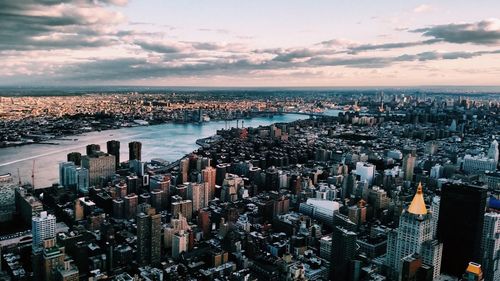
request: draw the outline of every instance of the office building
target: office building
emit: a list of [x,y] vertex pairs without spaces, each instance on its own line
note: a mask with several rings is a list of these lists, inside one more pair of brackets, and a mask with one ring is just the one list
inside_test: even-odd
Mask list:
[[442,186],[437,233],[437,237],[443,244],[442,272],[450,274],[460,278],[469,262],[480,262],[481,254],[481,244],[487,193],[482,187],[457,183],[447,183]]
[[187,251],[188,247],[189,235],[189,233],[183,230],[179,231],[173,235],[172,240],[172,258],[177,259],[181,253]]
[[118,168],[120,164],[120,142],[115,140],[111,140],[106,143],[107,147],[107,153],[111,155],[115,156],[115,168],[119,169]]
[[81,157],[82,157],[81,153],[77,152],[72,152],[67,154],[67,161],[69,162],[73,162],[75,165],[80,166],[81,164]]
[[210,166],[205,167],[201,172],[202,176],[202,180],[203,182],[208,184],[209,194],[209,199],[207,200],[211,200],[213,199],[215,194],[216,176],[216,169]]
[[90,144],[86,146],[86,154],[87,156],[91,156],[95,153],[100,151],[100,145],[96,144]]
[[403,259],[408,256],[415,254],[422,256],[422,261],[429,265],[434,266],[433,276],[439,276],[440,273],[441,247],[437,241],[433,241],[432,232],[431,214],[428,211],[424,199],[422,185],[418,184],[417,191],[410,204],[401,214],[398,228],[389,232],[388,236],[386,260],[386,265],[389,270],[390,279],[397,280],[401,278]]
[[161,253],[161,215],[156,213],[155,208],[150,208],[144,213],[142,212],[138,214],[136,218],[137,228],[137,260],[139,265],[149,265],[147,264],[157,265],[160,263]]
[[371,164],[362,162],[358,162],[357,161],[356,166],[355,174],[359,176],[360,177],[360,181],[366,181],[370,187],[372,185],[375,174],[375,166]]
[[56,217],[51,214],[47,214],[47,211],[42,211],[39,215],[32,218],[32,247],[34,251],[41,249],[43,245],[43,241],[46,239],[54,238],[56,234]]
[[481,263],[484,275],[484,281],[493,281],[500,280],[500,213],[495,213],[491,212],[485,214],[484,218],[484,222],[482,240],[482,263]]
[[413,179],[414,170],[416,162],[416,156],[413,155],[415,154],[409,153],[407,154],[406,154],[402,161],[403,161],[403,164],[404,180],[408,181],[412,181]]
[[110,179],[111,176],[115,174],[115,156],[111,155],[101,152],[96,152],[91,156],[87,155],[82,157],[82,167],[87,169],[89,174],[89,186],[93,186],[100,185]]
[[463,164],[462,168],[465,172],[473,174],[481,174],[487,171],[496,171],[496,169],[498,161],[495,161],[495,159],[490,158],[483,155],[479,155],[473,156],[469,155],[465,155],[463,158]]
[[134,141],[135,142],[131,142],[128,144],[129,148],[129,160],[137,160],[141,161],[141,156],[142,144],[143,143]]

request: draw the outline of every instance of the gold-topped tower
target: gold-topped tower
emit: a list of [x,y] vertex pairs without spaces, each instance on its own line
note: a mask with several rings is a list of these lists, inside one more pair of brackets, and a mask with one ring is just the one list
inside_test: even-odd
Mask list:
[[426,205],[424,200],[422,186],[421,181],[417,187],[417,191],[411,203],[408,208],[408,212],[417,215],[425,215],[428,213]]

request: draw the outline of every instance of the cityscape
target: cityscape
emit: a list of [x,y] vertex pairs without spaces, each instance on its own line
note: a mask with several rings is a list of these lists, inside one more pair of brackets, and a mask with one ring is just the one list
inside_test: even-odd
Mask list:
[[213,281],[500,281],[500,94],[499,73],[500,20],[491,11],[500,9],[499,3],[490,0],[484,7],[463,0],[434,3],[383,1],[368,4],[321,1],[314,3],[278,0],[247,3],[230,1],[138,1],[116,0],[82,1],[28,1],[0,1],[0,61],[5,67],[0,70],[0,281],[78,281],[82,280],[155,281],[198,280]]

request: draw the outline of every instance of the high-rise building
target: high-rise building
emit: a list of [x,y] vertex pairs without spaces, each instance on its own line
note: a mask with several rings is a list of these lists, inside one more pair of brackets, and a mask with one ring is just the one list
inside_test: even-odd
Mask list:
[[185,159],[181,159],[179,163],[179,170],[181,174],[182,182],[183,183],[188,182],[189,169],[189,165],[190,163],[189,158],[183,158]]
[[151,264],[155,265],[159,264],[161,256],[161,249],[160,245],[161,241],[161,215],[156,213],[155,208],[149,208],[146,214],[142,212],[138,214],[136,218],[137,228],[137,259],[139,265],[146,265]]
[[375,175],[375,166],[371,164],[362,162],[357,162],[356,164],[356,168],[355,173],[359,176],[361,181],[365,181],[367,182],[369,186],[371,186]]
[[399,280],[402,269],[402,259],[415,253],[422,256],[423,262],[434,267],[434,276],[440,275],[441,246],[437,241],[433,241],[432,232],[431,214],[427,210],[423,194],[422,185],[418,184],[417,191],[410,205],[401,214],[398,228],[390,232],[388,236],[386,262],[386,264],[389,269],[389,275],[392,280]]
[[495,213],[491,212],[485,214],[484,219],[483,233],[482,240],[482,265],[484,276],[484,281],[493,281],[500,280],[500,213]]
[[96,144],[90,144],[86,146],[86,154],[87,156],[91,156],[96,152],[100,151],[100,145]]
[[333,231],[332,238],[332,274],[333,280],[349,280],[350,276],[349,271],[350,266],[351,268],[351,262],[354,258],[356,254],[356,250],[357,246],[356,244],[357,234],[344,228],[340,226],[336,226]]
[[403,159],[403,164],[404,180],[408,181],[412,181],[413,177],[416,159],[416,156],[412,155],[414,154],[409,153],[408,155],[407,153]]
[[487,153],[488,158],[494,159],[497,164],[499,160],[499,153],[500,155],[499,149],[499,145],[497,141],[498,140],[493,140],[493,141],[490,146],[488,150],[488,155]]
[[59,184],[67,188],[75,189],[83,193],[87,193],[89,186],[89,173],[88,169],[81,167],[76,166],[73,162],[63,162],[59,164]]
[[141,142],[133,141],[135,142],[131,142],[128,144],[129,148],[129,160],[141,160],[141,156],[142,144]]
[[172,216],[177,217],[180,213],[184,217],[189,221],[192,219],[193,208],[193,204],[191,200],[184,200],[179,196],[175,195],[177,196],[172,196],[171,210]]
[[81,157],[82,157],[81,153],[77,152],[72,152],[68,154],[67,155],[67,161],[75,163],[75,165],[80,166],[81,164]]
[[130,194],[126,194],[128,195],[123,198],[124,200],[124,214],[125,218],[129,219],[134,217],[136,215],[137,211],[138,201],[138,197],[136,194],[132,193]]
[[437,232],[437,237],[443,244],[443,254],[442,271],[460,278],[469,262],[479,262],[481,257],[481,244],[487,193],[482,187],[457,183],[447,183],[442,186],[441,193],[441,200],[439,210],[439,216]]
[[101,185],[102,181],[107,181],[111,176],[115,174],[115,156],[111,155],[101,152],[96,152],[91,156],[87,155],[87,156],[82,157],[82,167],[88,169],[89,175],[89,186]]
[[181,253],[187,251],[188,247],[189,235],[189,233],[183,230],[180,230],[180,231],[174,234],[172,238],[172,258],[177,259]]
[[44,239],[54,238],[56,234],[56,217],[51,214],[47,214],[47,211],[43,211],[37,216],[32,217],[32,247],[34,251],[42,248]]
[[111,140],[106,143],[107,145],[107,153],[111,155],[115,156],[115,167],[118,169],[120,162],[120,142],[116,140]]
[[189,183],[188,186],[188,199],[192,200],[193,208],[193,212],[196,212],[202,208],[206,207],[208,204],[209,192],[208,183]]
[[216,176],[216,169],[210,166],[208,166],[201,171],[202,175],[202,181],[208,184],[209,193],[209,197],[208,201],[213,199],[215,194]]
[[14,182],[11,174],[7,174],[3,175],[0,175],[0,222],[7,221],[11,220],[13,215],[16,211],[15,194],[15,190],[18,184]]

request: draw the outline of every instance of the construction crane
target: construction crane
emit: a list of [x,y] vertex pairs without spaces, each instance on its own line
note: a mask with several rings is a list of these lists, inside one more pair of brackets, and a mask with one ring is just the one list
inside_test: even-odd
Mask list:
[[18,183],[20,187],[22,184],[20,173],[19,167],[18,169],[17,167],[18,179]]
[[34,191],[35,188],[35,160],[33,160],[32,173],[31,177],[32,179],[32,187]]

